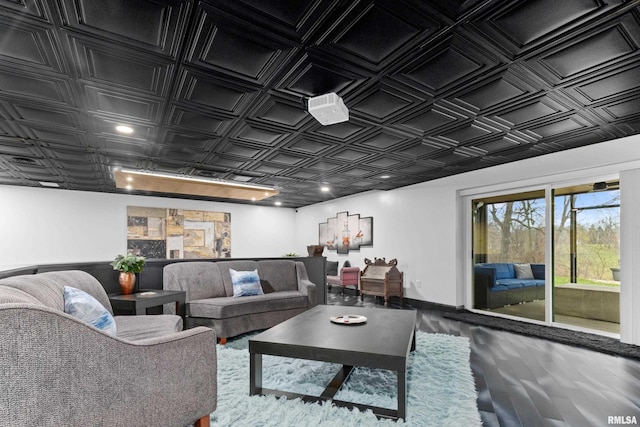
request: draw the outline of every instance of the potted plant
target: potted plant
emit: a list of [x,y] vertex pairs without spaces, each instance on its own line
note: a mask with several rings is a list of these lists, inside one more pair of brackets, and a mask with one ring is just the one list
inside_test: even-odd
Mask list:
[[117,255],[113,262],[111,264],[114,270],[120,271],[119,281],[123,295],[130,294],[134,288],[136,280],[136,274],[141,272],[144,268],[146,260],[145,257],[139,256],[129,253],[125,255]]

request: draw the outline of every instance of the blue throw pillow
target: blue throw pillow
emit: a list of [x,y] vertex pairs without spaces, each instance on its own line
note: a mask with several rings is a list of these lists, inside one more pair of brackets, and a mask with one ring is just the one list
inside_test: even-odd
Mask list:
[[263,292],[257,270],[249,271],[236,271],[232,269],[229,269],[232,281],[233,289],[233,297],[249,296],[254,295],[262,295]]
[[115,335],[117,331],[115,321],[110,312],[98,301],[93,297],[85,292],[76,288],[65,286],[64,291],[65,313],[69,314],[89,324],[110,334]]

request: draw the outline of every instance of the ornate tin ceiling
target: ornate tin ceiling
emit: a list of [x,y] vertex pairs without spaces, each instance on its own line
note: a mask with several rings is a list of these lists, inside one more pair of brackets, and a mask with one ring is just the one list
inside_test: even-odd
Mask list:
[[[112,172],[118,167],[248,182],[278,187],[280,196],[254,203],[271,206],[277,198],[285,207],[299,207],[368,190],[386,190],[486,167],[640,133],[640,7],[637,1],[538,0],[518,1],[460,1],[230,0],[224,1],[152,0],[0,0],[0,184],[30,186],[50,181],[66,189],[117,193]],[[302,99],[330,92],[339,93],[350,110],[349,122],[323,127],[305,111]],[[119,134],[114,126],[125,123],[135,128],[132,135]],[[318,190],[323,183],[332,189],[326,194]]]

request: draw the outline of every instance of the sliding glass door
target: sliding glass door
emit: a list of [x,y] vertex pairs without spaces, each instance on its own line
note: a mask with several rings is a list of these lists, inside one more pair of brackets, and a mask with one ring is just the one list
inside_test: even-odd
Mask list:
[[[552,322],[611,333],[619,334],[619,293],[620,225],[619,184],[616,180],[549,189],[552,219],[546,222],[546,191],[541,190],[472,199],[473,291],[473,308],[516,317]],[[549,294],[551,298],[547,300],[546,286],[552,286]],[[553,250],[551,256],[547,257],[546,245]],[[551,268],[546,268],[545,259],[551,259]],[[551,242],[545,241],[549,234]]]
[[473,205],[474,308],[509,315],[545,321],[545,272],[545,205],[544,190],[472,200]]
[[620,211],[618,181],[611,181],[557,189],[553,191],[554,216],[553,311],[554,322],[619,334],[619,263]]

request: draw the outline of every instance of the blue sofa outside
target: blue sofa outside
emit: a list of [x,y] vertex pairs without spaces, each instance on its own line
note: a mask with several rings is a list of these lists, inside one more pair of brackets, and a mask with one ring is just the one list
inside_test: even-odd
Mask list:
[[534,279],[518,278],[514,263],[485,263],[474,265],[474,308],[480,309],[485,308],[496,308],[504,306],[537,300],[543,300],[545,296],[545,265],[530,263]]

